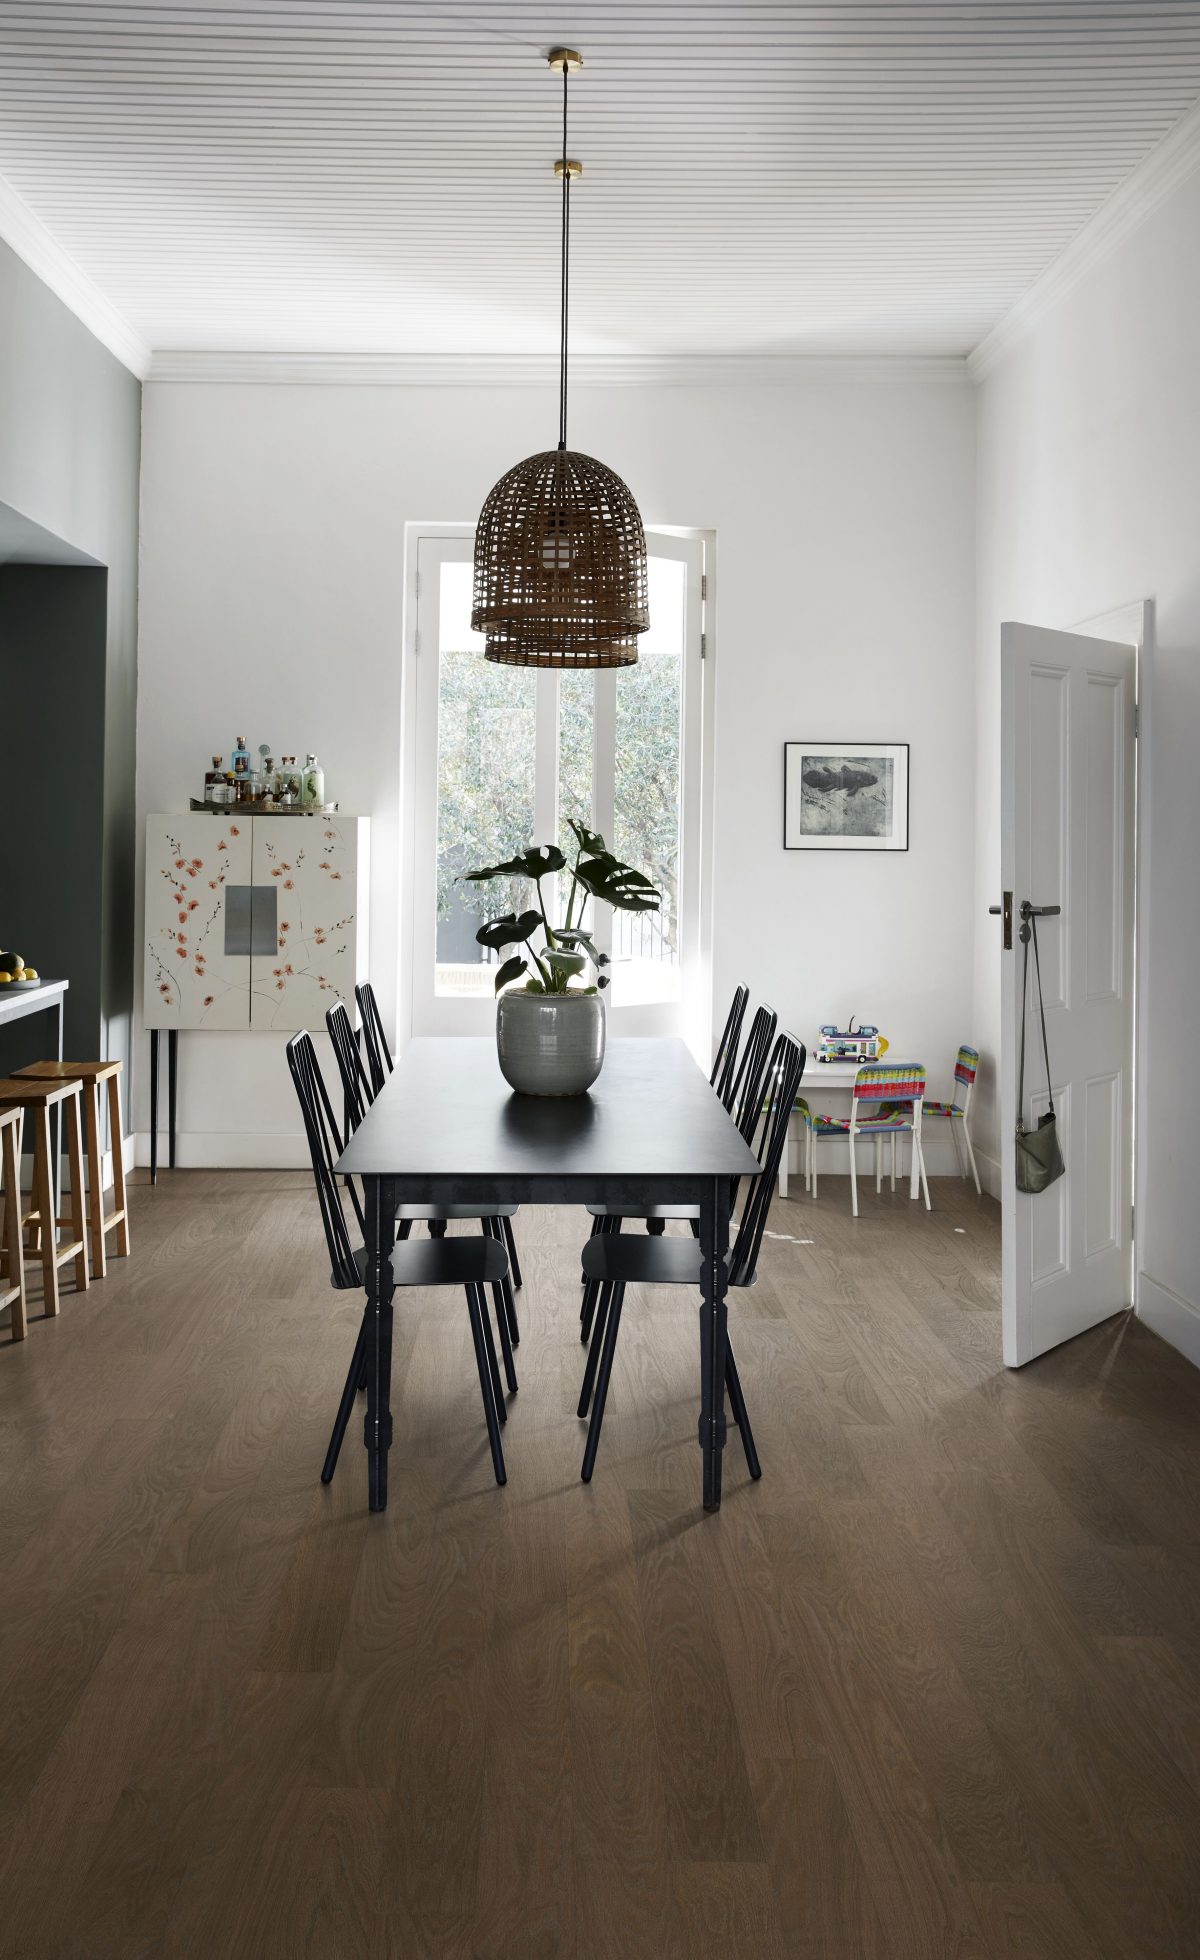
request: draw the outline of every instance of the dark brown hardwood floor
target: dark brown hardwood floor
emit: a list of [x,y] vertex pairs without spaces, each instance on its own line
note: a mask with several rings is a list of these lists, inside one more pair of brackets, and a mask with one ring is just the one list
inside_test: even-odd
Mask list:
[[475,1960],[674,1960],[722,1952],[761,1960],[1143,1960],[1200,1954],[1200,1376],[1137,1323],[1123,1317],[1016,1375],[999,1364],[998,1210],[950,1179],[934,1183],[934,1214],[886,1194],[852,1223],[843,1179],[775,1205],[758,1289],[735,1298],[733,1327],[766,1473],[751,1487],[731,1429],[722,1513],[699,1510],[696,1304],[677,1292],[629,1296],[596,1481],[579,1484],[577,1257],[583,1214],[525,1209],[516,1222],[526,1278],[505,1491],[492,1484],[464,1304],[439,1293],[399,1301],[390,1510],[369,1518],[358,1419],[331,1490],[317,1476],[357,1317],[353,1299],[332,1293],[309,1181],[288,1175],[177,1173],[133,1190],[134,1258],[0,1354],[0,1951],[6,1956],[300,1956]]

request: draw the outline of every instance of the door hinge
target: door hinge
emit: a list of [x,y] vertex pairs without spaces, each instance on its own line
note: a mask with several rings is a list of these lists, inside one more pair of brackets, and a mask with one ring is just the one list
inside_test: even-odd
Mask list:
[[1133,709],[1133,730],[1134,740],[1138,739],[1140,731],[1140,707],[1136,702]]
[[700,595],[702,603],[707,600],[707,572],[702,572],[700,576]]
[[1136,1241],[1136,1206],[1131,1204],[1130,1225],[1130,1231],[1131,1241]]
[[707,633],[702,631],[700,637],[700,656],[702,661],[706,658],[707,650]]

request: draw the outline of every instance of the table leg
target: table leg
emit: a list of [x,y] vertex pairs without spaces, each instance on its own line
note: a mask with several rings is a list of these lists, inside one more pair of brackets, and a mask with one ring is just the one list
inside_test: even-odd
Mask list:
[[[62,1148],[62,1125],[59,1107],[56,1103],[51,1113],[50,1130],[53,1152],[53,1182],[56,1220],[61,1210],[62,1186],[61,1152]],[[60,993],[55,1004],[56,1020],[56,1058],[60,1063],[64,1057],[64,1012],[63,997]]]
[[150,1171],[152,1186],[156,1184],[157,1172],[159,1071],[159,1034],[157,1029],[151,1029],[149,1033],[150,1049]]
[[387,1455],[392,1441],[392,1418],[390,1408],[391,1361],[394,1282],[391,1257],[394,1244],[398,1197],[396,1181],[390,1177],[366,1176],[363,1180],[366,1202],[366,1365],[367,1409],[364,1424],[364,1441],[368,1454],[369,1510],[382,1512],[387,1502]]
[[790,1164],[789,1159],[795,1118],[793,1114],[789,1119],[783,1150],[780,1160],[778,1179],[778,1196],[782,1199],[786,1199],[788,1195]]
[[176,1129],[178,1030],[172,1027],[168,1032],[168,1112],[169,1134],[169,1167],[173,1170],[176,1166]]
[[727,1177],[705,1181],[700,1200],[701,1287],[700,1329],[701,1343],[701,1408],[698,1439],[703,1453],[703,1501],[706,1511],[720,1508],[722,1455],[726,1439],[725,1396],[726,1358],[726,1300],[727,1270],[725,1260],[729,1233],[730,1189]]

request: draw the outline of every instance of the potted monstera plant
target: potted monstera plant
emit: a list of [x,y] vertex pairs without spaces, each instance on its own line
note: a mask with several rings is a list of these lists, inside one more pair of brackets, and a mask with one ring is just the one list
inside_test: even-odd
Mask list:
[[477,942],[492,950],[509,953],[496,972],[498,1058],[503,1075],[515,1091],[531,1095],[560,1096],[584,1093],[598,1077],[604,1057],[605,1019],[602,991],[608,984],[608,955],[599,952],[581,922],[589,896],[624,911],[658,911],[662,896],[647,876],[610,853],[602,836],[574,819],[568,821],[577,846],[563,925],[551,925],[541,881],[567,870],[569,860],[556,845],[534,846],[504,862],[465,874],[465,881],[477,885],[501,878],[529,879],[536,896],[536,907],[488,920],[476,933]]

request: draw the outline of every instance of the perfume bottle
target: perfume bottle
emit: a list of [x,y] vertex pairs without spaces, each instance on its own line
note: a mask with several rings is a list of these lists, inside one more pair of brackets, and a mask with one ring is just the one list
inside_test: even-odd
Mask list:
[[310,807],[318,807],[325,802],[325,786],[324,771],[315,754],[307,753],[304,774],[304,789],[303,802]]
[[211,805],[216,801],[214,792],[218,784],[224,785],[223,757],[214,754],[211,769],[205,773],[204,782],[204,803]]
[[239,776],[248,774],[250,770],[250,757],[245,742],[245,738],[239,735],[236,739],[235,746],[231,756],[231,766],[235,775]]

